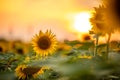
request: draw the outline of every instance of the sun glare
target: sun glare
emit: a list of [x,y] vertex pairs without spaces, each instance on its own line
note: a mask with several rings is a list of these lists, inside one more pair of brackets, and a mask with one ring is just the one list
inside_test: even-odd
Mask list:
[[91,28],[92,27],[90,23],[89,18],[91,17],[91,13],[87,12],[82,12],[80,13],[76,15],[75,14],[74,21],[74,25],[75,29],[79,31],[80,32],[88,32]]

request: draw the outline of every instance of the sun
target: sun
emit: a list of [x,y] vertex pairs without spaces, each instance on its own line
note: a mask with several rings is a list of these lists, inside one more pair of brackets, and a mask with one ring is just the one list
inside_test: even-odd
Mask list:
[[89,31],[91,28],[92,27],[90,21],[89,20],[91,16],[91,13],[89,12],[82,12],[80,13],[75,15],[74,20],[73,26],[74,26],[77,31],[82,32],[89,32]]

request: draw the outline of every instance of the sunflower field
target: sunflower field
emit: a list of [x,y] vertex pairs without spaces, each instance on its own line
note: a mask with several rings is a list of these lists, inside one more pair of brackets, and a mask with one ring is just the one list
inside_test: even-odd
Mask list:
[[[21,40],[6,40],[1,38],[0,41],[0,80],[120,80],[120,62],[119,64],[120,58],[120,41],[118,40],[110,40],[113,33],[117,31],[119,32],[120,30],[120,7],[118,3],[120,3],[120,1],[118,0],[102,0],[103,3],[97,7],[94,7],[94,10],[93,15],[90,19],[90,21],[92,25],[92,29],[89,31],[89,35],[84,35],[82,41],[78,40],[69,41],[71,40],[58,41],[56,36],[52,31],[47,29],[44,33],[41,29],[38,34],[35,34],[29,43],[22,42]],[[104,37],[108,40],[104,43],[100,43],[99,40],[100,37]]]
[[109,44],[109,53],[107,56],[107,43],[97,44],[97,47],[95,42],[89,38],[85,38],[89,36],[84,37],[84,41],[81,42],[77,40],[72,41],[66,40],[63,41],[65,42],[58,42],[55,35],[49,30],[48,29],[45,33],[41,31],[33,37],[31,43],[24,43],[21,41],[9,41],[2,39],[0,41],[0,80],[119,80],[120,78],[120,62],[119,64],[120,56],[120,41],[111,41]]

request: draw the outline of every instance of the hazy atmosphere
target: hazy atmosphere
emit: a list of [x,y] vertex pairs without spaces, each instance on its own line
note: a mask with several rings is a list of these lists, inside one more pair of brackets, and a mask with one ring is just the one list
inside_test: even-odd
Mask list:
[[[39,32],[39,30],[43,30],[50,29],[56,34],[58,39],[60,40],[67,39],[73,40],[78,38],[76,35],[77,32],[74,25],[75,17],[76,15],[81,13],[82,12],[88,12],[92,11],[94,6],[98,6],[98,0],[0,0],[0,36],[1,38],[12,39],[20,39],[26,41],[30,41],[31,38],[34,34]],[[77,24],[78,25],[81,23]],[[82,28],[82,25],[81,26]]]

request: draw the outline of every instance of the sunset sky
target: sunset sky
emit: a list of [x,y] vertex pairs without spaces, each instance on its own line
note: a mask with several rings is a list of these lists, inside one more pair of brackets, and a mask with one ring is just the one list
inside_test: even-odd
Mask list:
[[82,12],[86,12],[87,11],[89,12],[93,10],[93,7],[98,6],[99,2],[99,0],[0,0],[0,37],[4,37],[8,39],[22,39],[20,40],[30,41],[33,35],[39,32],[39,30],[43,30],[44,31],[48,29],[51,29],[53,33],[55,33],[59,41],[60,40],[68,39],[72,40],[77,39],[75,27],[73,25],[74,20],[74,16]]

